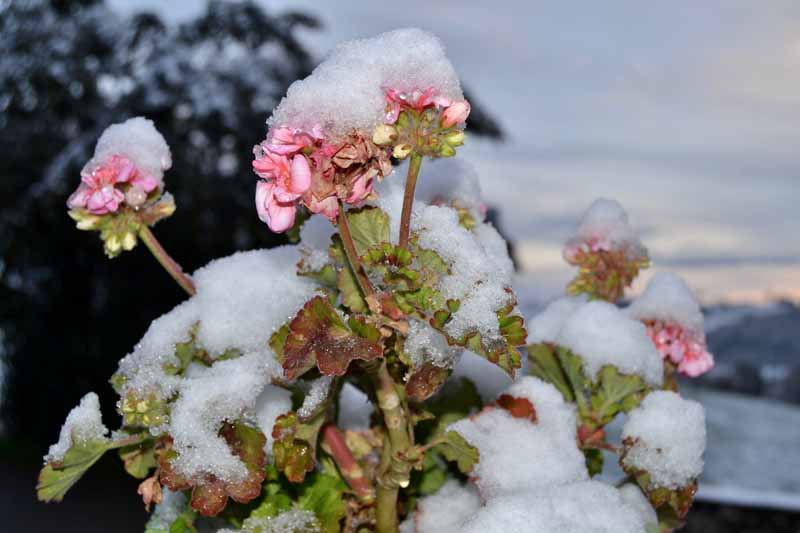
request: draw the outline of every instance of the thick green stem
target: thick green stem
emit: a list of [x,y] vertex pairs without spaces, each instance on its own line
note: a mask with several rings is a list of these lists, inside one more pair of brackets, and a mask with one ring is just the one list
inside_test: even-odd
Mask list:
[[147,225],[142,224],[139,233],[139,237],[151,252],[156,259],[181,287],[191,296],[195,294],[196,290],[193,282],[189,276],[185,274],[179,264],[173,260],[160,244]]
[[409,427],[409,419],[405,402],[389,372],[384,361],[372,375],[379,405],[383,416],[386,433],[378,480],[376,516],[376,532],[381,533],[396,533],[398,526],[397,500],[400,488],[408,487],[411,465],[406,456],[413,445],[413,434]]
[[340,200],[339,204],[338,223],[340,234],[350,266],[358,282],[360,288],[365,298],[369,302],[375,299],[375,292],[373,287],[365,273],[354,243],[349,227],[345,212],[344,204]]
[[410,221],[415,192],[416,185],[422,161],[422,156],[416,153],[412,153],[410,157],[409,165],[405,189],[401,220],[399,242],[399,247],[407,249],[410,232]]

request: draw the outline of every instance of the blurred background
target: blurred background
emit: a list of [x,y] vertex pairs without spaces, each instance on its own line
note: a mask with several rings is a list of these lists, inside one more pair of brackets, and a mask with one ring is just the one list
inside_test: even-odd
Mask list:
[[115,395],[106,381],[152,321],[182,300],[183,295],[142,246],[112,261],[105,260],[97,235],[76,231],[63,206],[104,127],[138,114],[152,118],[173,149],[174,166],[165,179],[179,206],[176,215],[155,229],[164,246],[190,271],[221,255],[284,243],[257,220],[253,206],[252,146],[266,135],[265,120],[293,80],[304,77],[336,42],[405,26],[420,26],[440,35],[475,107],[468,125],[472,134],[460,155],[475,165],[496,223],[514,245],[522,307],[528,316],[562,290],[572,273],[560,259],[560,249],[584,208],[599,195],[622,201],[655,261],[635,290],[660,268],[683,275],[705,305],[710,347],[717,357],[716,369],[684,389],[708,408],[709,438],[706,473],[687,531],[722,532],[800,531],[800,216],[800,3],[790,0],[755,3],[743,0],[593,3],[549,0],[407,0],[401,3],[338,0],[179,1],[147,0],[0,0],[0,512],[9,531],[141,531],[145,516],[132,478],[126,479],[115,457],[107,457],[58,506],[35,503],[35,475],[68,410],[90,389],[99,392],[107,420],[114,420]]

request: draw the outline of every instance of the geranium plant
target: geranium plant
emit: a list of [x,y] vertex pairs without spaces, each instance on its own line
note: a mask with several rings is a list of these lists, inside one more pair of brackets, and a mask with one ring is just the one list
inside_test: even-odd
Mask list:
[[[703,408],[676,395],[675,371],[695,376],[714,364],[705,348],[699,307],[681,281],[663,274],[625,311],[615,304],[648,260],[620,205],[605,199],[593,204],[565,249],[565,259],[581,268],[566,297],[551,304],[525,326],[512,289],[513,266],[503,240],[485,217],[475,178],[466,166],[449,161],[463,143],[470,106],[437,38],[412,28],[342,45],[306,79],[295,83],[270,119],[266,139],[255,147],[256,212],[272,231],[297,233],[301,244],[239,253],[213,261],[189,277],[158,243],[150,227],[176,209],[162,179],[170,164],[169,148],[151,122],[139,117],[107,129],[67,206],[79,229],[98,231],[111,258],[143,241],[190,298],[153,323],[110,380],[119,397],[120,428],[110,434],[100,418],[98,397],[91,392],[69,413],[58,442],[49,449],[38,485],[39,499],[57,502],[102,455],[115,449],[128,473],[142,480],[138,491],[148,509],[156,504],[146,530],[151,533],[202,530],[262,532],[527,531],[669,531],[684,522],[702,466],[705,432]],[[617,486],[596,479],[609,457],[616,458],[628,477]],[[630,413],[620,442],[610,442],[605,428],[621,413]]]

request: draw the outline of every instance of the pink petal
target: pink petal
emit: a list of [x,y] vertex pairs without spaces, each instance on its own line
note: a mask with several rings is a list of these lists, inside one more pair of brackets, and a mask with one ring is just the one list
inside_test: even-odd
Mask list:
[[311,171],[307,159],[302,155],[297,155],[292,159],[291,174],[291,191],[300,194],[309,189],[311,182]]
[[285,204],[274,201],[267,206],[270,219],[268,225],[272,231],[278,233],[286,231],[294,225],[296,210],[294,203]]
[[471,110],[470,104],[465,100],[461,100],[453,103],[446,108],[442,114],[442,125],[445,129],[451,127],[457,124],[461,124],[465,122]]

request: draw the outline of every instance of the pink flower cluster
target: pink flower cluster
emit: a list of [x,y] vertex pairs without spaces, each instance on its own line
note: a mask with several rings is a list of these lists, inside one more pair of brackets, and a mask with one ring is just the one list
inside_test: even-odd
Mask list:
[[578,262],[578,256],[581,254],[596,253],[600,251],[612,251],[612,243],[607,239],[592,238],[586,241],[582,241],[575,239],[571,239],[566,245],[563,251],[564,259],[571,264]]
[[696,377],[709,371],[714,365],[713,355],[707,351],[706,343],[703,335],[690,332],[678,325],[656,321],[646,321],[647,332],[664,360],[668,360],[677,366],[679,372],[690,377]]
[[297,202],[302,203],[313,213],[318,213],[334,221],[339,212],[339,200],[356,205],[364,201],[373,191],[373,178],[382,176],[387,171],[379,172],[369,162],[375,155],[370,146],[366,146],[363,138],[354,134],[337,145],[328,142],[318,126],[309,131],[284,127],[279,127],[272,130],[266,140],[254,148],[255,159],[252,164],[255,172],[262,179],[258,182],[256,192],[256,206],[259,218],[269,226],[272,231],[283,232],[292,227],[295,220]]
[[97,166],[91,172],[84,170],[81,174],[81,182],[79,186],[68,199],[67,204],[70,209],[85,209],[93,215],[101,215],[116,212],[123,202],[133,207],[138,207],[146,201],[147,195],[159,186],[159,181],[139,170],[133,162],[127,158],[117,155],[113,155]]
[[404,93],[392,88],[384,88],[387,105],[384,120],[385,124],[393,124],[397,122],[400,112],[405,109],[411,109],[421,113],[426,109],[435,107],[443,109],[441,117],[441,126],[445,129],[465,122],[471,110],[470,104],[465,100],[452,101],[437,94],[437,90],[432,86],[423,91],[417,90],[408,93]]

